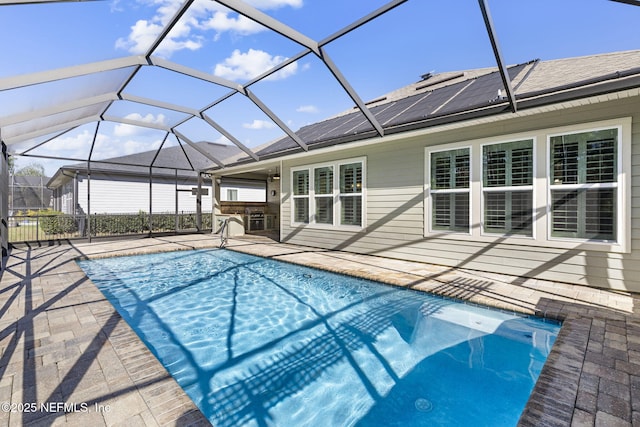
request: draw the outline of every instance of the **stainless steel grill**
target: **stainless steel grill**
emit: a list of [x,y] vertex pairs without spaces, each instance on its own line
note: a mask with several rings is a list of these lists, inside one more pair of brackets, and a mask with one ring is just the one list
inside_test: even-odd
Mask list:
[[265,211],[264,207],[247,207],[245,210],[245,215],[247,219],[246,224],[246,231],[261,231],[265,229]]

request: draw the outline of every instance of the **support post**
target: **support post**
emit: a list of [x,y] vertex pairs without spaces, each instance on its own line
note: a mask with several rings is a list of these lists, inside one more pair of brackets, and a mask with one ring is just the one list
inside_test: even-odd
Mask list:
[[92,221],[91,220],[91,206],[90,202],[91,188],[91,164],[89,160],[87,163],[87,221],[86,228],[87,232],[88,242],[91,243],[92,228],[91,225]]
[[179,199],[178,194],[178,171],[179,170],[175,169],[175,225],[175,232],[177,235],[178,231],[179,222],[178,216],[179,212],[178,211],[179,207],[178,203]]
[[220,177],[213,175],[211,176],[212,184],[212,233],[216,233],[217,229],[217,223],[219,215],[221,215],[220,194],[220,185],[218,181]]
[[202,196],[203,178],[203,174],[198,171],[197,193],[196,200],[196,228],[198,232],[202,232]]
[[7,150],[7,146],[2,141],[1,146],[0,171],[0,242],[2,258],[1,265],[3,271],[6,265],[6,259],[9,254],[8,229],[8,223],[9,209],[8,205],[9,201],[9,162]]
[[152,214],[152,210],[153,202],[152,204],[153,194],[153,168],[151,165],[149,168],[149,205],[148,226],[149,230],[148,234],[150,238],[152,235],[153,225]]

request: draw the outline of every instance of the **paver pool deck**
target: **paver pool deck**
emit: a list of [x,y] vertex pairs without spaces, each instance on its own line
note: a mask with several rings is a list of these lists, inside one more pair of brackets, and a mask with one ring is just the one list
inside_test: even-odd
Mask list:
[[[79,258],[92,258],[217,247],[219,240],[214,236],[201,234],[89,243],[73,242],[48,246],[28,246],[11,249],[0,282],[0,426],[41,425],[101,426],[210,425],[198,409],[74,261]],[[637,295],[496,274],[276,243],[265,238],[247,237],[228,241],[230,249],[377,280],[503,309],[563,320],[563,326],[520,420],[520,426],[640,426],[640,313]]]

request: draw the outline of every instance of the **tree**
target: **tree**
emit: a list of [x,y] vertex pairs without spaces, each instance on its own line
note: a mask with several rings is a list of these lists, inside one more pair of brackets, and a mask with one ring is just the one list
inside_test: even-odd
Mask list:
[[42,177],[46,176],[45,174],[45,170],[44,166],[38,163],[32,163],[28,165],[21,168],[15,172],[15,176],[38,176]]
[[8,156],[8,165],[9,175],[14,175],[15,173],[15,158],[12,156]]

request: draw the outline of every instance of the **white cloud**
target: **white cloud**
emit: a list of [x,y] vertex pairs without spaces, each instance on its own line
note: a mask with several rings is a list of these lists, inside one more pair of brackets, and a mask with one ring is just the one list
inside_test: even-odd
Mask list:
[[296,110],[297,112],[314,114],[319,112],[319,110],[316,106],[312,105],[305,105],[298,107]]
[[[214,71],[214,75],[231,80],[249,80],[260,75],[286,60],[287,58],[280,56],[273,56],[268,53],[260,50],[249,49],[245,54],[236,49],[231,56],[215,66]],[[267,78],[271,80],[283,79],[295,74],[298,68],[297,61],[280,70]]]
[[222,135],[212,142],[225,145],[231,145],[232,143],[228,138],[223,135]]
[[43,148],[46,151],[57,154],[59,156],[74,158],[86,158],[94,136],[94,133],[87,130],[84,131],[75,135],[59,137],[44,145]]
[[[245,36],[266,30],[263,26],[210,0],[196,0],[187,11],[154,53],[159,56],[170,57],[174,52],[185,49],[194,50],[200,49],[204,43],[206,31],[215,31],[213,40],[217,40],[222,33],[229,32]],[[116,48],[126,50],[133,54],[140,54],[146,52],[181,5],[183,1],[177,0],[139,0],[138,2],[145,5],[158,5],[155,14],[149,19],[138,20],[131,28],[128,36],[117,39],[115,44]],[[286,7],[300,8],[303,4],[303,0],[252,0],[246,2],[257,8],[265,10]]]
[[275,9],[288,6],[295,8],[299,8],[303,6],[303,0],[246,0],[246,4],[247,3],[259,9],[266,10],[271,9]]
[[258,120],[256,119],[252,121],[254,122],[248,123],[244,123],[242,126],[247,129],[258,130],[267,129],[271,129],[275,128],[275,125],[271,122],[263,120]]
[[145,53],[148,48],[149,48],[160,32],[162,28],[161,26],[145,20],[139,20],[131,28],[131,32],[127,38],[119,38],[116,42],[116,48],[128,50],[131,54],[140,54]]
[[217,11],[209,19],[202,24],[203,28],[215,30],[217,32],[216,39],[218,39],[221,33],[227,32],[227,31],[236,33],[240,35],[251,35],[265,30],[266,28],[259,24],[241,15],[234,17],[227,12]]
[[[146,129],[141,127],[122,123],[115,125],[113,132],[115,136],[119,137],[123,137],[135,135],[145,131]],[[128,119],[134,120],[152,124],[165,125],[165,117],[162,113],[155,116],[152,114],[148,114],[144,116],[138,113],[131,113],[124,117]]]

